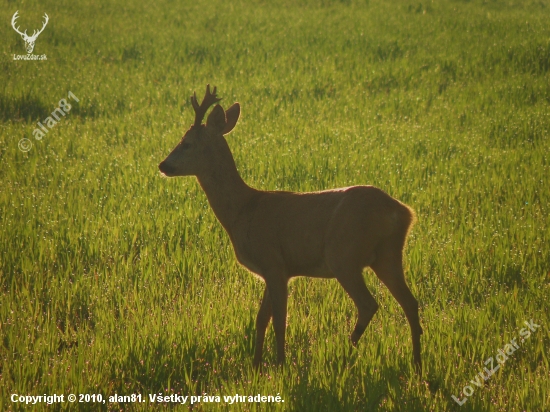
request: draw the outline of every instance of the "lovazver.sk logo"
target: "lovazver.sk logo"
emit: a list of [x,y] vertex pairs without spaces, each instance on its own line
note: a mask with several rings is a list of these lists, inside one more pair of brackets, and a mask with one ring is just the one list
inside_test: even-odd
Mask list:
[[44,20],[42,28],[39,30],[34,30],[32,35],[28,35],[26,30],[22,33],[17,25],[16,27],[16,21],[19,16],[17,10],[13,16],[11,21],[13,29],[19,34],[20,34],[25,43],[25,47],[27,51],[27,55],[14,55],[14,60],[45,60],[47,59],[45,54],[41,55],[36,55],[32,53],[34,49],[36,40],[45,28],[49,20],[48,14],[44,13]]

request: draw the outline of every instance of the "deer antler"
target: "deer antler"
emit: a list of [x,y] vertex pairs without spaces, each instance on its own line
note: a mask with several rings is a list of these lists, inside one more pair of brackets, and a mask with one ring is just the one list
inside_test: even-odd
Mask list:
[[216,103],[222,99],[216,97],[216,87],[214,87],[212,94],[210,91],[210,86],[208,83],[206,90],[205,95],[202,102],[199,107],[195,91],[191,98],[191,102],[195,112],[195,121],[193,126],[200,126],[208,108],[212,105]]
[[16,32],[22,36],[28,37],[25,29],[25,31],[23,34],[19,29],[19,27],[16,27],[16,21],[19,16],[18,15],[18,11],[16,11],[13,16],[12,19],[11,24],[12,22],[12,26]]
[[32,34],[31,38],[36,39],[40,33],[44,30],[49,20],[49,17],[45,12],[44,16],[45,20],[42,27],[39,31],[35,30],[33,32],[33,36]]
[[44,16],[45,20],[41,29],[37,31],[38,30],[34,30],[32,36],[28,36],[27,34],[27,30],[24,31],[26,32],[21,32],[17,26],[16,28],[16,21],[18,18],[18,11],[16,11],[13,16],[12,19],[12,26],[16,32],[22,36],[26,41],[29,40],[36,40],[36,39],[40,33],[44,30],[49,20],[49,16],[45,13]]

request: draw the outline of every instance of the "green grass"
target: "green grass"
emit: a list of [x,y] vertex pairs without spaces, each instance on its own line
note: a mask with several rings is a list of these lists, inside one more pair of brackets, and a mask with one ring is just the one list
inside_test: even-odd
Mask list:
[[[282,395],[285,404],[196,404],[194,410],[385,411],[540,411],[550,409],[549,349],[550,215],[550,1],[255,1],[165,1],[13,2],[0,9],[0,181],[0,410],[43,410],[10,402],[11,393],[29,395],[83,393],[109,395],[176,393],[184,395]],[[196,90],[201,95],[207,82],[217,86],[225,107],[238,100],[242,106],[241,121],[228,140],[244,180],[258,189],[308,191],[358,184],[374,184],[414,208],[419,216],[405,251],[406,277],[422,308],[424,377],[420,381],[413,372],[410,332],[401,308],[370,270],[365,272],[366,283],[381,307],[355,351],[347,343],[357,315],[353,304],[335,280],[296,279],[290,287],[286,369],[276,369],[274,331],[268,331],[263,375],[252,371],[255,317],[264,285],[237,264],[230,242],[194,178],[162,179],[157,168],[194,119],[188,97]],[[488,381],[460,408],[453,400],[484,366],[484,361],[518,335],[524,321],[532,319],[541,326]],[[44,62],[13,61],[13,54],[25,54],[22,40],[8,24],[17,9],[22,29],[39,27],[44,11],[51,22],[37,40],[34,53],[48,55]],[[32,137],[37,122],[45,119],[70,90],[81,100],[40,142]],[[104,404],[103,410],[154,410],[164,405],[150,404]],[[29,138],[34,146],[26,154],[17,148],[21,138]],[[78,404],[72,409],[97,410],[98,404]]]

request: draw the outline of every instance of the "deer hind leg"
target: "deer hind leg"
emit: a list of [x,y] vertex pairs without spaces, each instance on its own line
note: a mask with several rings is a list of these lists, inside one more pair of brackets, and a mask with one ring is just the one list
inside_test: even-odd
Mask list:
[[256,336],[255,351],[253,365],[257,370],[260,367],[266,330],[272,315],[271,298],[270,300],[269,292],[266,285],[258,314],[256,320]]
[[378,277],[388,288],[392,294],[404,311],[411,329],[413,349],[413,357],[416,371],[421,376],[422,371],[421,360],[421,350],[420,337],[423,332],[419,320],[419,309],[417,300],[415,299],[406,283],[404,276],[402,262],[402,252],[392,254],[384,254],[379,256],[371,266]]
[[354,329],[350,337],[352,343],[355,347],[359,339],[363,334],[375,313],[378,309],[378,304],[366,286],[362,274],[362,269],[356,270],[338,270],[336,277],[337,279],[354,302],[358,311],[358,318]]

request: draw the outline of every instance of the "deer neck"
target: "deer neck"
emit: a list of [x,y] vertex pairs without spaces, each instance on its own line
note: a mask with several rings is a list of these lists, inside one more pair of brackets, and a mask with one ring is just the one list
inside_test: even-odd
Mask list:
[[233,225],[242,210],[252,198],[256,191],[247,185],[242,179],[238,172],[232,155],[226,141],[223,150],[217,153],[215,161],[211,163],[214,166],[209,170],[197,176],[199,183],[203,189],[216,216],[227,232],[231,235]]

